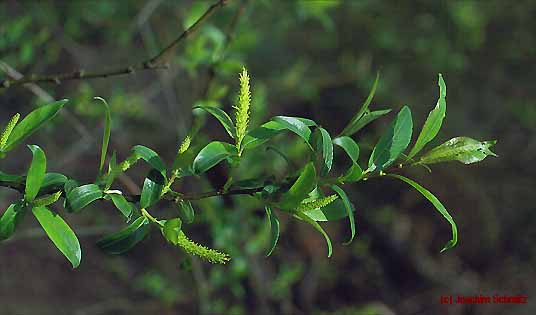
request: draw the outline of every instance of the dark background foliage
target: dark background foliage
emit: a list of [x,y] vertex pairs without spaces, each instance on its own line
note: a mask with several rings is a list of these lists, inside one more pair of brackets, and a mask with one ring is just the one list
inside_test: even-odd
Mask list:
[[[480,140],[499,139],[494,151],[501,157],[470,166],[454,163],[434,166],[432,175],[420,168],[406,172],[436,194],[453,214],[459,226],[460,242],[453,250],[439,253],[451,230],[429,203],[409,187],[385,178],[361,182],[347,189],[356,205],[357,239],[349,246],[340,245],[350,235],[345,221],[325,224],[336,245],[332,259],[325,258],[325,243],[309,226],[283,218],[280,243],[271,258],[264,258],[268,232],[261,205],[247,197],[214,198],[195,203],[196,223],[188,227],[191,237],[229,252],[233,258],[226,266],[212,265],[193,259],[190,265],[181,252],[154,234],[126,255],[111,257],[103,254],[93,245],[100,236],[123,225],[111,207],[97,203],[80,214],[65,217],[80,237],[84,257],[80,268],[74,271],[40,231],[35,220],[26,220],[13,239],[0,246],[0,313],[7,314],[294,314],[535,314],[536,274],[534,170],[536,115],[534,80],[536,47],[536,6],[533,1],[263,1],[230,1],[180,47],[168,70],[148,71],[112,78],[39,84],[43,91],[19,86],[0,91],[2,124],[16,112],[26,113],[49,98],[72,100],[56,120],[29,140],[46,149],[50,170],[60,171],[89,183],[96,175],[103,122],[102,106],[91,99],[100,95],[109,101],[113,112],[111,148],[123,159],[133,145],[144,144],[158,151],[167,163],[171,163],[179,143],[189,129],[192,106],[199,103],[218,104],[230,110],[238,88],[237,79],[242,64],[247,66],[253,81],[253,122],[257,124],[276,114],[310,117],[332,132],[339,132],[367,95],[377,70],[381,70],[381,80],[372,108],[411,106],[418,131],[437,98],[437,73],[443,73],[448,87],[446,120],[435,144],[463,134]],[[141,1],[5,1],[0,4],[0,80],[9,66],[24,74],[69,72],[77,69],[96,70],[135,63],[156,53],[206,10],[210,2],[145,0]],[[528,294],[528,305],[439,305],[440,295]],[[263,150],[254,154],[244,167],[246,178],[269,168],[276,176],[289,172],[286,164]],[[219,167],[209,172],[206,180],[193,178],[179,185],[183,191],[206,191],[224,184],[228,169]],[[384,117],[356,135],[366,159],[389,119]],[[31,156],[22,145],[2,161],[2,171],[25,172]],[[298,165],[303,165],[304,147],[293,137],[284,137],[275,142]],[[119,180],[124,189],[136,194],[147,169],[138,165]],[[226,137],[225,131],[213,120],[208,118],[197,144]],[[0,190],[0,208],[5,209],[18,193],[5,189]],[[162,217],[177,210],[165,207],[159,211]]]

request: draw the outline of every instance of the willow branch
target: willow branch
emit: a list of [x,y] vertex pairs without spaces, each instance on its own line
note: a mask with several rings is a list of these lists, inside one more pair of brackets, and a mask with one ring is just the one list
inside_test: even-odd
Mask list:
[[[221,190],[196,193],[186,193],[174,192],[164,195],[162,199],[174,202],[177,202],[181,200],[199,200],[214,197],[220,197],[234,195],[252,195],[263,190],[264,186],[244,189],[232,189],[225,192]],[[24,178],[20,181],[0,181],[0,187],[6,187],[17,191],[23,195],[25,190]],[[39,191],[39,196],[55,193],[58,191],[62,191],[65,198],[65,193],[63,185],[53,185]],[[129,202],[138,202],[141,196],[134,194],[122,194]],[[177,198],[177,193],[179,197]]]
[[150,59],[131,65],[108,70],[92,72],[87,72],[81,69],[73,72],[48,75],[31,75],[25,76],[19,79],[5,79],[0,82],[0,89],[6,89],[12,86],[29,83],[48,82],[54,82],[60,85],[63,81],[74,80],[79,80],[97,78],[105,78],[115,76],[132,74],[138,71],[165,69],[169,68],[169,62],[179,44],[195,32],[203,22],[209,18],[217,9],[224,6],[228,0],[218,0],[216,3],[212,4],[198,20],[179,35],[176,39]]

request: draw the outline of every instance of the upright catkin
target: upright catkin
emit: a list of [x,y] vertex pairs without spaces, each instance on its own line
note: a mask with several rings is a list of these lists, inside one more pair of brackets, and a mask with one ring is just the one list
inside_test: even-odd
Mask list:
[[250,112],[251,97],[250,86],[250,78],[247,71],[244,66],[239,78],[240,84],[240,89],[238,97],[237,103],[234,107],[235,111],[235,118],[236,140],[236,148],[240,156],[243,150],[242,145],[243,138],[244,138],[246,134],[249,122]]

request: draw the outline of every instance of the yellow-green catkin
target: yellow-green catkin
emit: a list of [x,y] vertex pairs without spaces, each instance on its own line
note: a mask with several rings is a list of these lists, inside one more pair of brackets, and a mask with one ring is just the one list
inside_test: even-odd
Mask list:
[[7,141],[11,133],[18,121],[20,117],[20,113],[16,113],[11,119],[8,123],[3,132],[0,138],[0,150],[3,150],[7,143]]
[[334,194],[329,196],[321,198],[311,201],[302,203],[298,206],[297,210],[301,212],[305,211],[309,211],[315,209],[324,207],[328,205],[337,199],[339,197],[338,196]]
[[178,151],[178,155],[185,153],[188,149],[191,143],[191,137],[188,135],[187,135],[179,147]]
[[236,140],[236,146],[240,156],[242,152],[242,148],[241,146],[243,138],[245,137],[249,122],[250,112],[251,97],[250,86],[250,78],[247,71],[244,66],[239,78],[240,82],[240,91],[238,97],[237,103],[234,107],[235,111],[235,118]]
[[198,244],[191,240],[180,230],[177,241],[177,245],[181,247],[186,253],[195,255],[201,257],[209,262],[214,263],[224,264],[230,260],[230,256],[226,254],[213,249],[208,248],[204,246]]

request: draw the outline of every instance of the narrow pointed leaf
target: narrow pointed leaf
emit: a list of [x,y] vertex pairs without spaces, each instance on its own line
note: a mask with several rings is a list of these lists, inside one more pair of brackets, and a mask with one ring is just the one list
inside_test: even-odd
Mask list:
[[[343,201],[339,198],[330,204],[324,207],[306,211],[302,212],[312,219],[316,221],[333,221],[343,219],[348,217],[348,213]],[[352,211],[356,211],[352,205]]]
[[118,210],[122,213],[127,220],[127,223],[131,219],[134,208],[134,205],[127,201],[123,195],[117,194],[110,194],[110,198],[111,198],[113,203]]
[[97,246],[107,253],[112,254],[121,254],[133,248],[138,243],[146,237],[150,229],[150,223],[148,219],[142,216],[133,221],[129,226],[115,233],[106,236],[97,242]]
[[192,109],[196,109],[198,108],[206,111],[216,118],[222,125],[230,136],[230,137],[234,139],[236,133],[234,124],[232,120],[228,114],[226,112],[219,108],[212,106],[196,106]]
[[363,171],[361,167],[356,163],[353,163],[352,165],[347,171],[340,179],[344,182],[356,182],[362,179],[363,175]]
[[101,153],[99,168],[99,173],[101,173],[104,166],[104,164],[108,148],[111,131],[111,116],[110,109],[108,104],[103,98],[99,97],[94,97],[95,100],[100,100],[103,104],[105,108],[105,120],[103,136],[102,140]]
[[24,207],[22,202],[17,202],[12,204],[8,207],[0,218],[0,241],[10,238],[14,233],[16,228],[19,223],[24,217],[26,212],[26,208]]
[[346,133],[340,135],[345,135],[350,136],[354,134],[372,122],[385,115],[391,112],[393,110],[389,109],[384,109],[382,110],[372,111],[368,111],[364,113],[362,117],[352,126],[351,132]]
[[332,253],[332,244],[330,239],[329,236],[319,224],[308,216],[301,212],[297,212],[295,215],[311,225],[319,232],[322,234],[326,241],[328,249],[328,257],[331,257]]
[[331,137],[327,131],[323,128],[318,128],[318,130],[320,130],[322,142],[322,161],[321,176],[324,176],[328,174],[332,167],[333,161],[333,143]]
[[178,241],[178,238],[181,230],[182,222],[180,218],[175,218],[166,221],[162,230],[162,232],[167,241],[168,241],[172,244],[177,245]]
[[355,114],[348,124],[340,134],[343,135],[349,136],[353,134],[359,130],[358,125],[359,121],[364,118],[364,114],[369,112],[369,106],[374,96],[379,80],[379,72],[378,72],[372,87],[365,101],[358,112]]
[[81,210],[93,202],[103,197],[103,191],[95,184],[86,184],[69,190],[65,188],[67,199],[67,209],[72,212],[76,212]]
[[34,215],[50,239],[54,244],[70,262],[75,269],[79,266],[81,259],[81,250],[79,242],[74,232],[60,216],[43,206],[39,206],[32,209]]
[[339,195],[342,200],[348,216],[350,225],[351,233],[351,238],[346,242],[342,244],[346,245],[350,244],[353,240],[355,236],[355,224],[354,213],[352,205],[347,195],[343,189],[336,185],[332,185],[331,188]]
[[270,256],[274,250],[277,244],[279,238],[280,230],[280,226],[279,221],[276,215],[272,211],[271,207],[269,206],[265,206],[265,209],[267,216],[270,228],[270,246],[266,255],[266,257]]
[[232,156],[237,154],[236,147],[228,143],[217,141],[215,141],[210,143],[201,150],[196,157],[193,162],[193,168],[196,174],[201,174],[207,171],[222,161]]
[[9,151],[19,144],[25,139],[33,133],[45,123],[53,118],[58,112],[67,102],[67,100],[61,100],[40,107],[36,109],[30,113],[17,125],[15,127],[8,138],[4,151]]
[[145,161],[155,169],[159,171],[165,178],[166,176],[166,168],[165,164],[158,154],[153,150],[147,147],[141,145],[137,145],[132,148],[132,151]]
[[351,138],[347,136],[342,136],[334,139],[333,142],[336,145],[340,147],[345,151],[348,156],[352,161],[352,162],[357,163],[359,156],[360,150],[358,144]]
[[165,179],[159,171],[153,168],[149,173],[147,177],[144,182],[140,199],[140,206],[142,209],[146,209],[153,205],[159,201],[161,196],[162,190],[165,184]]
[[391,165],[407,147],[411,139],[413,123],[410,109],[405,105],[400,111],[397,116],[388,129],[382,136],[373,151],[369,160],[369,172],[376,171],[381,171]]
[[180,216],[185,223],[189,224],[193,223],[193,222],[195,218],[195,214],[194,210],[190,201],[183,201],[179,203],[178,207]]
[[498,156],[489,149],[496,144],[496,140],[482,142],[468,137],[457,137],[452,139],[451,139],[426,153],[419,159],[417,163],[422,164],[431,164],[452,161],[458,161],[465,164],[470,164],[482,161],[489,155],[496,157]]
[[455,246],[457,242],[458,238],[457,231],[457,227],[455,222],[452,217],[447,210],[439,200],[429,191],[423,187],[419,184],[412,180],[403,176],[394,174],[388,174],[388,176],[398,179],[412,186],[434,205],[434,206],[449,223],[451,225],[452,233],[452,239],[445,244],[444,248],[440,251],[443,252]]
[[58,173],[50,172],[52,173],[46,173],[44,177],[43,181],[41,185],[41,189],[52,187],[59,187],[63,188],[63,187],[68,179],[65,175]]
[[0,171],[0,181],[14,183],[22,182],[24,179],[24,177],[23,176],[10,174]]
[[31,164],[27,175],[25,189],[25,199],[28,201],[33,201],[37,195],[40,189],[44,179],[46,170],[46,157],[43,151],[39,146],[35,145],[28,145],[29,149],[31,150],[33,155]]
[[274,116],[271,120],[280,124],[282,128],[289,130],[296,134],[305,140],[306,143],[308,143],[310,138],[311,132],[308,126],[304,122],[299,119],[295,117],[281,116]]
[[304,168],[298,178],[287,192],[282,195],[281,201],[277,205],[279,208],[287,210],[292,210],[296,208],[308,195],[316,186],[316,172],[314,166],[312,162],[309,162]]
[[408,155],[408,159],[413,158],[416,154],[420,152],[425,145],[435,138],[439,131],[446,113],[446,87],[445,83],[441,74],[439,74],[439,80],[438,84],[440,88],[440,95],[436,105],[434,109],[430,112],[428,117],[420,133],[414,146]]

